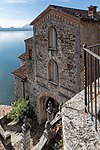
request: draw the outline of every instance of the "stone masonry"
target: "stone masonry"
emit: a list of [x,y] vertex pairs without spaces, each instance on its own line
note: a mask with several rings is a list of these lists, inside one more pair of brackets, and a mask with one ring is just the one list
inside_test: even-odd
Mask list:
[[[49,98],[53,99],[55,104],[65,103],[67,101],[71,98],[83,88],[83,81],[84,83],[83,76],[83,53],[82,46],[85,42],[88,45],[95,44],[100,42],[100,30],[98,22],[100,22],[100,14],[97,15],[98,19],[96,22],[95,19],[88,16],[88,11],[68,8],[58,6],[50,5],[47,9],[36,18],[31,24],[33,27],[33,31],[34,35],[32,38],[25,40],[26,46],[26,50],[25,54],[20,57],[21,62],[21,68],[13,72],[15,79],[15,93],[16,99],[18,98],[29,97],[30,102],[30,106],[34,109],[37,119],[40,124],[46,120],[46,106]],[[58,79],[56,83],[49,80],[49,62],[53,59],[56,63],[58,68],[57,73],[58,71],[57,77]],[[50,27],[54,27],[56,31],[56,49],[50,49],[48,45],[48,34]],[[23,69],[23,64],[24,66],[24,72]]]
[[[96,132],[94,125],[94,121],[93,123],[90,116],[88,115],[90,114],[85,113],[84,96],[84,89],[83,91],[79,93],[74,97],[63,105],[62,110],[62,118],[63,136],[63,140],[64,150],[99,150],[100,148],[100,131]],[[99,125],[100,127],[100,122]]]

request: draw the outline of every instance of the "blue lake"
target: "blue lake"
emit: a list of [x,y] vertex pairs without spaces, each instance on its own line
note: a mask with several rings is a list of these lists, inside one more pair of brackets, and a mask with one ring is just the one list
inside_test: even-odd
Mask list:
[[11,72],[15,70],[19,67],[19,61],[18,56],[22,54],[25,50],[25,47],[24,40],[32,36],[32,31],[0,31],[0,104],[12,104],[10,103],[14,101],[14,78]]

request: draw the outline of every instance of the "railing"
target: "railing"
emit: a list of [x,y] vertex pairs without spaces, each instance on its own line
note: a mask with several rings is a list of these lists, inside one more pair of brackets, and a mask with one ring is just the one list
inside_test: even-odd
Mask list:
[[100,109],[100,96],[99,98],[100,90],[100,44],[96,44],[98,45],[93,45],[88,47],[85,45],[83,46],[84,52],[84,82],[85,98],[85,112],[89,112],[91,114],[91,118],[95,123],[95,128],[97,132],[97,127],[98,119],[100,122],[100,116],[98,116]]

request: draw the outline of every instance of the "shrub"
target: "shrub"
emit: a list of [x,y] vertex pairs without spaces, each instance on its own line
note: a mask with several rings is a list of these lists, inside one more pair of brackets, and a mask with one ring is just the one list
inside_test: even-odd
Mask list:
[[8,118],[10,118],[18,123],[23,121],[23,120],[25,116],[28,117],[30,116],[29,100],[22,99],[18,99],[15,103],[12,104],[12,109],[10,113],[8,114]]

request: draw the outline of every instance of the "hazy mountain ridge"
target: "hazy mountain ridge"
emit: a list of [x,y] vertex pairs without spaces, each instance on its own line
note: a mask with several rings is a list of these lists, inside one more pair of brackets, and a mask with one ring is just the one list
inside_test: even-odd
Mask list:
[[26,24],[22,27],[17,28],[13,27],[7,28],[2,28],[4,27],[0,26],[0,31],[28,31],[32,30],[32,26],[28,25],[30,24]]
[[29,29],[32,29],[32,26],[28,24],[26,24],[22,27],[21,28]]

